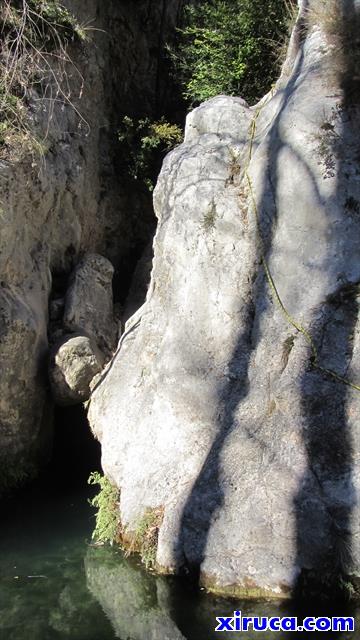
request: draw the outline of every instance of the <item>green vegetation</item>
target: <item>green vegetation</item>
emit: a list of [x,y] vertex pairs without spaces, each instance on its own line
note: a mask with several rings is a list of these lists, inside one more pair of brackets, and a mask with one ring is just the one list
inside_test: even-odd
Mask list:
[[38,145],[30,126],[27,107],[29,98],[35,96],[46,101],[48,117],[50,121],[55,103],[59,102],[73,106],[69,81],[69,68],[74,69],[82,84],[82,78],[72,62],[68,52],[69,42],[85,40],[86,30],[79,24],[71,13],[56,0],[3,0],[0,7],[0,146],[14,138],[16,142],[33,140],[35,148]]
[[131,535],[130,542],[127,550],[127,554],[136,552],[140,554],[142,561],[147,569],[151,569],[155,566],[158,541],[158,534],[163,518],[163,508],[160,507],[155,509],[148,509],[139,522],[135,532]]
[[112,485],[108,479],[97,472],[92,472],[88,480],[89,485],[99,485],[100,489],[99,493],[90,501],[91,506],[97,509],[96,518],[96,525],[92,537],[95,540],[103,543],[108,542],[112,544],[115,542],[120,542],[121,536],[121,525],[119,515],[119,492],[117,488]]
[[0,18],[2,38],[18,43],[18,37],[23,38],[22,43],[37,47],[41,47],[48,52],[57,48],[59,44],[64,45],[76,37],[83,39],[84,32],[73,15],[57,0],[3,0],[0,12]]
[[156,122],[151,122],[149,118],[135,120],[126,115],[122,120],[122,125],[119,131],[119,140],[123,149],[123,157],[126,158],[126,169],[131,177],[137,180],[141,180],[151,192],[153,190],[161,165],[164,155],[178,144],[182,142],[183,136],[181,129],[175,124],[171,124],[162,119]]
[[261,0],[208,0],[198,5],[188,5],[185,9],[184,26],[179,31],[179,41],[177,47],[169,52],[175,64],[176,72],[180,74],[184,90],[184,97],[192,104],[205,100],[219,94],[238,95],[253,103],[263,96],[276,79],[279,71],[279,63],[273,49],[282,49],[289,32],[289,21],[293,20],[296,9],[295,0],[269,0],[265,3]]
[[92,472],[88,480],[89,485],[99,485],[100,491],[90,502],[91,506],[97,509],[96,518],[96,525],[92,536],[93,540],[102,543],[118,544],[123,548],[127,555],[134,553],[139,553],[142,561],[147,569],[155,567],[158,538],[158,534],[163,518],[163,508],[148,509],[138,523],[134,531],[124,531],[120,521],[119,508],[119,490],[111,484],[109,480],[98,472]]

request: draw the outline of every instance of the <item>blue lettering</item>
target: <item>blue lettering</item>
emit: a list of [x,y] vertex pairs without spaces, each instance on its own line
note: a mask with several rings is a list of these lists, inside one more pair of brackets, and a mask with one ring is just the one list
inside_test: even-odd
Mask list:
[[352,617],[333,617],[333,624],[332,629],[335,631],[342,631],[340,632],[348,631],[353,632],[355,627],[354,624],[354,618]]
[[297,618],[295,617],[285,617],[281,619],[281,630],[284,631],[297,631]]
[[242,630],[244,631],[248,631],[249,625],[253,624],[253,618],[251,617],[243,617],[242,620]]
[[326,617],[321,617],[323,618],[317,618],[315,623],[317,632],[318,631],[327,631],[331,630],[331,621],[330,619]]
[[256,632],[272,631],[273,632],[299,632],[303,631],[308,632],[326,632],[330,631],[341,632],[354,632],[355,628],[354,617],[315,617],[311,616],[303,619],[302,626],[298,626],[298,618],[294,616],[284,617],[258,617],[242,616],[242,611],[234,611],[234,617],[216,617],[218,625],[214,631],[221,632],[247,632],[253,630]]
[[303,629],[306,631],[314,631],[316,626],[314,617],[308,617],[304,619],[303,624]]
[[280,618],[278,617],[271,617],[269,620],[269,627],[271,631],[279,631],[280,629]]
[[235,611],[234,613],[235,631],[241,631],[241,611]]
[[265,631],[267,628],[267,618],[265,617],[258,618],[254,617],[253,622],[253,629],[256,631]]
[[234,631],[234,629],[231,624],[233,620],[233,618],[229,617],[228,618],[222,617],[215,617],[219,624],[215,630],[220,632],[225,631]]

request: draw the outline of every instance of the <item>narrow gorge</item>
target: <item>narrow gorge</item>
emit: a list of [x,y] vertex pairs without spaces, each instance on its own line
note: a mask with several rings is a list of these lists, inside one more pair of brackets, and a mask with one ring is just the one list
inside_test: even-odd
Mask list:
[[[0,144],[0,346],[1,368],[0,423],[0,492],[16,500],[16,492],[49,465],[54,447],[54,419],[61,431],[59,416],[70,416],[71,427],[61,445],[64,457],[84,405],[86,437],[100,442],[102,477],[96,471],[91,480],[104,490],[92,501],[99,509],[97,529],[104,531],[84,559],[88,591],[95,597],[119,638],[188,638],[177,618],[173,577],[220,597],[273,601],[318,597],[358,600],[360,571],[360,434],[360,137],[360,0],[298,0],[292,8],[292,27],[279,78],[256,104],[250,104],[240,95],[216,95],[205,101],[195,100],[189,112],[171,64],[171,47],[183,19],[184,0],[145,1],[66,0],[66,7],[77,20],[64,68],[66,88],[42,96],[35,81],[25,100],[33,131],[40,132],[41,150],[34,154],[32,136],[15,134]],[[143,132],[148,128],[165,139],[166,157],[143,178],[144,155],[134,156],[135,136],[142,136],[143,149],[160,145]],[[140,583],[138,568],[121,553],[138,554],[149,573]],[[200,602],[200,616],[215,618],[216,604]],[[105,539],[116,547],[117,564],[110,548],[96,549]],[[155,604],[143,611],[150,592]],[[86,458],[86,446],[74,455]],[[178,132],[186,117],[184,137]]]
[[[155,118],[173,107],[173,90],[170,86],[163,49],[164,43],[174,29],[182,5],[180,1],[157,3],[145,2],[103,3],[94,1],[68,4],[79,23],[89,30],[89,41],[72,43],[65,71],[70,98],[66,101],[62,93],[53,99],[36,94],[36,84],[29,89],[27,103],[31,119],[42,145],[41,153],[31,147],[27,134],[3,145],[0,161],[1,223],[0,257],[1,269],[1,431],[0,466],[1,488],[12,487],[33,476],[41,464],[48,458],[51,447],[51,416],[53,408],[49,393],[47,366],[49,345],[57,350],[59,342],[77,334],[77,342],[62,348],[60,360],[73,359],[68,399],[64,390],[58,390],[65,403],[76,402],[76,384],[80,385],[78,401],[82,401],[93,372],[98,372],[116,347],[121,312],[137,262],[152,239],[155,223],[150,194],[141,184],[135,184],[124,171],[119,153],[118,133],[123,116]],[[88,360],[89,371],[77,371],[75,359]],[[89,256],[90,264],[79,271],[78,263]],[[120,310],[113,310],[113,296]],[[61,367],[52,377],[61,377]],[[70,275],[76,284],[70,285]]]

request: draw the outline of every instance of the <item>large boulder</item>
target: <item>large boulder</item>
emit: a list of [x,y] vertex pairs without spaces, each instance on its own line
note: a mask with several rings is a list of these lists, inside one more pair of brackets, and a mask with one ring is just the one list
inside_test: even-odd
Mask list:
[[52,351],[49,364],[49,376],[52,392],[52,396],[56,404],[65,406],[70,405],[75,405],[87,401],[90,395],[90,384],[93,379],[101,370],[104,364],[104,357],[95,344],[89,337],[80,335],[81,336],[67,336],[61,340],[60,345],[56,345]]
[[102,351],[107,354],[113,351],[116,344],[118,329],[114,316],[112,281],[114,269],[110,261],[98,254],[88,254],[82,259],[73,272],[70,279],[71,283],[66,293],[65,306],[63,321],[65,329],[71,332],[81,332],[94,338]]
[[[151,294],[108,371],[92,396],[89,415],[93,430],[101,440],[103,470],[121,490],[120,513],[124,529],[134,530],[147,509],[164,508],[164,517],[159,533],[157,562],[162,571],[193,571],[209,589],[249,595],[286,595],[296,586],[300,573],[313,572],[319,576],[360,574],[360,464],[356,452],[360,444],[360,333],[359,316],[360,250],[359,111],[343,81],[351,61],[346,60],[341,15],[338,34],[325,32],[327,23],[312,13],[314,24],[304,38],[304,27],[298,20],[291,45],[291,52],[278,87],[256,106],[249,109],[240,99],[223,97],[210,100],[189,116],[185,142],[166,157],[154,196],[159,225],[155,241]],[[341,3],[331,3],[331,10],[346,8]]]

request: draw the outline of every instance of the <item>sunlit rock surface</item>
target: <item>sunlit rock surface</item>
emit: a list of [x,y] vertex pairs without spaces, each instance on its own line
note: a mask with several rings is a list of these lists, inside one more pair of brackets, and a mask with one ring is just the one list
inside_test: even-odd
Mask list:
[[[313,570],[320,577],[328,573],[360,573],[358,496],[360,487],[359,443],[360,393],[335,376],[360,385],[360,343],[358,309],[360,273],[360,214],[359,110],[342,78],[334,74],[334,48],[320,27],[313,27],[301,43],[297,23],[284,72],[276,88],[258,105],[249,109],[241,99],[221,97],[206,102],[188,117],[185,142],[166,157],[154,196],[159,225],[154,244],[154,264],[148,298],[140,317],[92,398],[89,415],[92,427],[102,444],[104,471],[121,490],[120,512],[123,526],[133,529],[147,508],[164,507],[164,519],[160,529],[157,561],[162,570],[193,572],[208,588],[251,595],[286,595],[294,588],[301,570]],[[319,365],[336,373],[331,375],[314,366],[314,354],[308,336],[315,342]],[[264,272],[263,252],[274,283]]]

